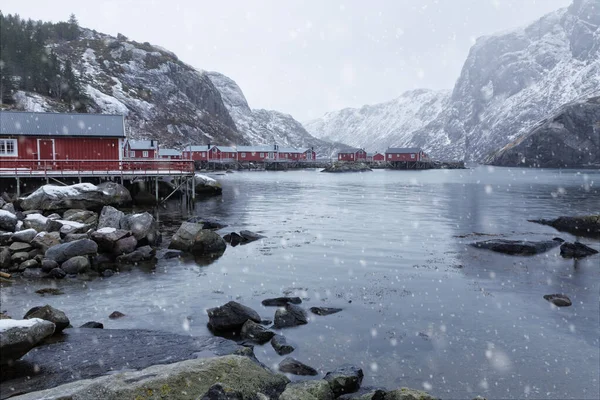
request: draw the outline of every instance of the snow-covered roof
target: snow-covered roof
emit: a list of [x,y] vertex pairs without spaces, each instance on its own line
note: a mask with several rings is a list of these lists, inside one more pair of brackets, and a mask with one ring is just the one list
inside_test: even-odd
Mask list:
[[273,146],[265,145],[261,145],[263,146],[238,146],[237,149],[238,152],[271,152],[276,151]]
[[278,151],[280,153],[297,153],[302,154],[310,150],[311,149],[305,148],[300,149],[290,148],[279,148]]
[[193,146],[188,146],[184,148],[184,151],[190,151],[195,152],[206,151],[210,148],[209,147],[208,145],[191,145]]
[[359,148],[350,148],[352,149],[348,149],[340,151],[338,154],[354,154],[360,151],[364,152],[364,150]]
[[93,114],[59,113],[31,112],[13,111],[0,111],[0,135],[49,136],[82,136],[105,137],[125,137],[125,132],[124,119],[123,115]]
[[388,148],[385,153],[394,154],[401,154],[414,153],[418,153],[422,150],[419,148]]
[[127,142],[129,145],[130,149],[135,150],[156,150],[158,143],[156,140],[128,140]]
[[236,149],[232,147],[222,146],[213,146],[210,148],[215,147],[221,151],[222,152],[231,152],[235,153],[237,151]]
[[181,151],[175,149],[161,148],[160,148],[158,152],[159,156],[181,156]]

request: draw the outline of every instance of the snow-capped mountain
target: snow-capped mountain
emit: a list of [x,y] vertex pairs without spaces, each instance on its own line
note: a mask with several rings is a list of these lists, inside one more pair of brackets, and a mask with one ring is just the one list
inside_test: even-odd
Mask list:
[[234,121],[239,132],[253,144],[272,144],[276,143],[282,147],[314,147],[316,152],[320,155],[328,157],[336,153],[340,149],[348,147],[339,143],[332,143],[318,139],[309,134],[303,126],[290,115],[276,111],[250,108],[242,91],[235,81],[224,75],[217,72],[207,72],[208,76],[219,91],[226,107]]
[[[82,28],[79,39],[49,44],[63,63],[68,59],[72,62],[75,74],[79,77],[85,93],[90,99],[88,112],[125,114],[128,134],[134,138],[150,138],[157,139],[166,146],[178,146],[210,143],[229,145],[276,144],[293,147],[314,147],[319,155],[329,156],[337,146],[313,137],[291,116],[274,111],[250,110],[241,89],[230,79],[220,74],[200,71],[180,61],[175,54],[157,46],[131,41],[121,35],[115,37]],[[14,95],[18,108],[31,111],[68,111],[65,105],[39,94],[21,91]]]
[[365,148],[370,151],[383,151],[389,147],[409,147],[413,139],[412,133],[426,125],[437,117],[447,104],[450,96],[450,91],[434,91],[422,89],[405,92],[399,97],[389,102],[373,105],[367,105],[358,109],[349,108],[327,113],[321,118],[305,123],[306,129],[315,136],[323,139],[342,142],[355,147]]
[[[409,112],[397,111],[399,122],[382,112],[390,103],[381,104],[352,111],[343,110],[307,124],[308,131],[317,137],[341,138],[344,134],[337,132],[350,127],[361,127],[353,130],[354,145],[370,148],[373,142],[392,145],[421,146],[435,157],[449,159],[483,160],[486,156],[527,132],[539,121],[549,116],[566,103],[600,94],[600,0],[575,0],[571,6],[549,14],[526,27],[509,32],[479,38],[471,49],[450,97],[446,100],[440,99],[441,112],[434,107],[433,118],[414,128],[402,122]],[[395,124],[406,127],[400,130],[392,128]]]

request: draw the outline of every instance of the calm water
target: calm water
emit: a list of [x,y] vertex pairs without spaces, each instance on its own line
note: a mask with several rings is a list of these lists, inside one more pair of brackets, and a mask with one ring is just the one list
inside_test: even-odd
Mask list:
[[[332,175],[311,171],[238,173],[216,176],[224,185],[223,197],[197,203],[195,214],[221,219],[231,226],[221,233],[246,228],[268,236],[264,241],[227,249],[226,254],[208,267],[174,260],[162,262],[153,270],[137,268],[104,280],[56,282],[66,295],[42,298],[33,292],[49,283],[21,283],[2,289],[2,309],[18,317],[30,307],[47,302],[65,311],[75,326],[93,319],[104,323],[106,328],[144,328],[196,335],[208,334],[206,309],[235,299],[258,310],[262,317],[272,319],[276,309],[260,306],[262,298],[295,293],[305,298],[304,307],[319,305],[342,307],[344,312],[325,317],[313,316],[308,325],[285,330],[284,335],[298,347],[292,355],[324,372],[345,362],[363,365],[366,385],[421,387],[443,398],[469,398],[477,393],[490,398],[599,398],[599,307],[600,255],[576,262],[560,258],[558,249],[533,257],[510,257],[468,247],[467,243],[484,238],[473,233],[492,234],[507,238],[549,239],[558,236],[571,241],[575,237],[530,222],[526,219],[600,212],[600,171],[571,172],[482,168],[459,171],[376,171],[364,174]],[[174,231],[182,218],[177,202],[160,212],[165,234]],[[543,294],[564,293],[571,297],[574,306],[559,310],[543,299]],[[269,344],[255,347],[255,353],[265,364],[274,366],[281,360]],[[114,322],[106,317],[116,309],[128,315]],[[600,242],[583,238],[584,242],[600,249]]]

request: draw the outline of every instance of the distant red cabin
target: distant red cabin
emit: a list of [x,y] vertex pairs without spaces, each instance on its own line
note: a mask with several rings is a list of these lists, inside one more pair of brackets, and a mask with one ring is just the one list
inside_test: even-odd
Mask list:
[[272,146],[237,146],[237,160],[240,162],[258,162],[273,161],[277,160],[279,155],[277,146],[276,145]]
[[367,154],[365,150],[361,149],[354,149],[345,151],[338,153],[338,161],[367,161]]
[[388,148],[385,157],[386,161],[391,162],[399,161],[406,162],[412,162],[423,161],[426,157],[424,152],[419,148]]
[[158,158],[158,142],[154,140],[135,140],[127,139],[124,144],[123,151],[124,158],[129,159],[151,159]]
[[208,152],[212,146],[208,145],[204,145],[202,146],[188,146],[183,150],[182,154],[182,158],[186,160],[201,161],[208,161]]
[[237,160],[237,153],[236,149],[232,147],[220,146],[212,146],[208,152],[208,157],[209,161],[229,162]]
[[31,161],[85,160],[120,160],[122,156],[122,144],[125,137],[124,120],[123,115],[84,114],[48,113],[30,112],[0,111],[0,168],[31,168],[39,163]]
[[376,162],[380,162],[385,161],[385,155],[381,153],[378,152],[374,154],[373,153],[372,160]]
[[181,160],[182,158],[182,152],[179,151],[175,149],[161,148],[159,148],[158,153],[158,158],[160,159],[177,160]]

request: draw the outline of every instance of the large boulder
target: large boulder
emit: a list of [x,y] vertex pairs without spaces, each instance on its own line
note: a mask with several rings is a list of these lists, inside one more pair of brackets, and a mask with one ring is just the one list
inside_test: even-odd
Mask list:
[[161,236],[158,228],[158,224],[152,215],[147,212],[134,214],[125,216],[120,222],[120,229],[131,231],[133,235],[140,245],[146,245],[155,246],[159,244],[161,240]]
[[281,395],[279,399],[282,400],[334,400],[334,395],[327,381],[323,380],[313,380],[302,382],[292,383],[288,384],[285,390]]
[[384,399],[387,400],[437,400],[436,398],[423,391],[407,388],[395,389],[397,390],[388,391],[385,395]]
[[183,222],[179,228],[173,236],[169,246],[170,249],[180,250],[185,252],[189,252],[191,250],[196,234],[202,230],[202,224],[191,222]]
[[49,305],[39,306],[31,308],[25,315],[22,319],[39,319],[49,321],[53,323],[56,327],[54,333],[59,333],[63,330],[69,326],[70,322],[68,318],[63,311],[57,309]]
[[55,326],[52,322],[37,318],[22,320],[0,319],[0,365],[9,365],[20,358],[39,343],[54,333]]
[[593,255],[598,253],[598,251],[586,245],[576,241],[576,242],[572,243],[566,242],[561,245],[560,249],[560,253],[562,257],[567,258],[583,258],[588,256]]
[[222,193],[222,188],[220,183],[214,179],[202,174],[195,174],[195,189],[196,193],[200,194],[213,195],[217,195]]
[[110,204],[118,206],[124,206],[132,204],[132,197],[128,189],[122,185],[115,182],[102,182],[96,186],[112,199]]
[[240,330],[245,323],[249,320],[258,323],[262,322],[258,313],[252,309],[234,301],[229,301],[229,302],[221,306],[213,308],[207,310],[209,320],[208,324],[209,328],[215,331],[233,331]]
[[276,311],[274,319],[274,327],[278,329],[303,325],[308,323],[306,312],[300,307],[296,305],[292,304],[287,304],[284,308],[280,308]]
[[61,238],[59,232],[50,232],[52,233],[44,232],[39,232],[34,238],[31,242],[31,245],[45,253],[49,248],[57,245],[61,244]]
[[555,219],[548,220],[548,219],[530,220],[528,221],[533,222],[551,226],[560,231],[570,232],[575,235],[579,235],[593,237],[600,237],[600,214],[595,215],[581,216],[570,217],[568,216],[562,216]]
[[100,214],[97,228],[99,229],[106,228],[110,228],[119,229],[121,220],[124,218],[125,214],[121,211],[111,206],[104,206]]
[[38,233],[35,229],[25,229],[14,233],[11,238],[12,241],[15,242],[31,243],[31,242],[35,237]]
[[327,373],[324,378],[330,385],[333,392],[336,397],[340,396],[347,393],[352,393],[359,390],[364,376],[362,369],[352,365],[344,365],[337,368],[333,371]]
[[47,227],[49,219],[46,217],[38,213],[27,214],[23,222],[24,228],[29,229],[33,229],[39,232],[47,231]]
[[16,215],[8,211],[4,210],[0,210],[0,230],[8,231],[10,232],[14,232],[18,221],[18,219]]
[[110,227],[105,227],[99,229],[91,234],[91,239],[97,243],[99,251],[104,252],[112,252],[117,242],[120,240],[131,236],[131,232],[125,230],[117,229]]
[[287,340],[284,336],[277,334],[275,334],[271,340],[271,344],[275,351],[280,355],[286,355],[291,353],[295,350],[294,346],[293,346],[287,342]]
[[245,339],[261,344],[265,343],[272,339],[275,334],[260,324],[255,322],[251,320],[247,320],[243,325],[241,329],[240,336]]
[[87,256],[75,256],[62,263],[61,268],[65,273],[70,274],[77,274],[87,272],[90,268],[90,262]]
[[[25,198],[20,199],[20,206],[25,210],[44,210],[42,211],[71,209],[75,208],[82,209],[90,209],[94,210],[99,209],[106,205],[123,204],[123,196],[115,190],[110,189],[107,185],[102,184],[98,186],[88,183],[81,183],[68,186],[44,185]],[[114,183],[109,186],[115,188],[117,187],[113,185],[119,185]],[[121,191],[128,189],[122,188]],[[128,200],[131,201],[130,195]]]
[[137,248],[137,249],[131,253],[119,255],[116,259],[117,264],[135,264],[140,262],[152,260],[155,256],[155,250],[148,245]]
[[202,229],[202,225],[198,223],[184,222],[172,238],[169,248],[191,253],[198,256],[222,253],[226,250],[226,242],[216,233],[210,230]]
[[288,356],[279,363],[278,367],[279,371],[296,375],[307,376],[313,376],[318,375],[318,372],[313,368],[299,361],[292,357]]
[[478,248],[487,249],[496,252],[512,255],[534,255],[542,253],[559,246],[565,241],[559,238],[556,238],[551,240],[541,241],[516,240],[494,239],[472,243],[471,245]]
[[129,236],[120,239],[116,242],[113,249],[113,253],[118,256],[118,255],[127,254],[131,253],[136,250],[138,242],[134,236]]
[[217,383],[232,391],[239,392],[243,399],[277,399],[284,390],[289,381],[284,375],[274,374],[248,357],[236,355],[228,355],[221,357],[188,360],[164,365],[156,365],[137,371],[127,370],[118,374],[105,375],[94,379],[82,380],[65,384],[51,389],[30,393],[20,396],[20,400],[35,400],[43,398],[47,400],[70,399],[102,400],[109,399],[150,399],[191,400],[200,399]]
[[45,256],[47,258],[55,261],[61,263],[73,257],[78,256],[93,255],[97,253],[98,249],[98,245],[93,240],[87,239],[84,239],[61,244],[51,247],[46,251]]

